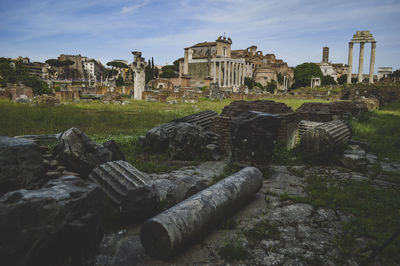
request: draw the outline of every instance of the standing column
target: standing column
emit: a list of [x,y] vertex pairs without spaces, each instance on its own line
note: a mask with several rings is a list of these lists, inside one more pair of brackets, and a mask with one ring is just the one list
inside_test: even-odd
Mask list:
[[245,64],[242,64],[242,85],[244,85],[245,73],[246,67],[245,69]]
[[240,87],[242,85],[243,77],[243,64],[239,64],[239,83]]
[[362,82],[363,78],[363,68],[364,52],[364,48],[365,44],[366,43],[362,42],[360,44],[360,53],[359,58],[358,75],[358,81],[359,83]]
[[374,69],[375,58],[376,42],[372,42],[371,45],[371,53],[370,62],[369,79],[369,83],[373,83]]
[[227,85],[227,62],[228,61],[224,60],[224,68],[223,83],[224,85],[222,86],[226,87]]
[[220,88],[221,86],[221,77],[222,73],[221,68],[221,61],[219,61],[218,64],[218,82]]
[[213,66],[213,83],[216,83],[216,61],[214,61]]
[[230,81],[231,75],[231,62],[228,62],[228,70],[227,83],[228,87],[231,87],[231,79]]
[[348,65],[347,82],[349,84],[351,84],[352,68],[352,63],[353,47],[353,43],[351,42],[349,42],[349,50],[348,61]]
[[235,81],[237,86],[239,86],[239,65],[237,62],[235,70],[236,74],[236,81]]

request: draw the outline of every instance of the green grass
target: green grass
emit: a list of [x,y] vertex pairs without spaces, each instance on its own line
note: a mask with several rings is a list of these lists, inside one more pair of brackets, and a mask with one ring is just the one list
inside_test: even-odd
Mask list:
[[393,160],[400,160],[400,102],[394,102],[381,109],[371,112],[365,113],[356,118],[351,121],[354,139],[370,141],[372,151],[377,154],[380,159],[387,157]]
[[[31,106],[24,104],[18,104],[5,100],[0,100],[0,135],[11,136],[33,134],[49,134],[61,132],[73,127],[79,128],[99,144],[108,140],[113,139],[118,143],[128,160],[139,169],[146,172],[168,172],[183,165],[177,162],[169,162],[167,154],[150,154],[142,151],[137,147],[138,137],[145,134],[151,128],[174,119],[205,110],[214,110],[220,113],[223,107],[229,104],[233,100],[227,99],[220,101],[210,101],[202,98],[197,104],[181,103],[174,105],[131,100],[131,104],[125,105],[107,105],[95,101],[87,103],[71,103],[67,105],[55,106],[42,105],[36,106]],[[297,109],[305,100],[286,99],[281,101]]]
[[[284,194],[280,196],[280,200],[291,200],[296,202],[307,203],[317,207],[326,207],[343,212],[351,217],[349,221],[343,224],[343,233],[337,236],[334,241],[336,245],[341,251],[344,258],[352,258],[360,262],[367,257],[367,252],[375,249],[380,246],[395,232],[400,229],[400,194],[398,189],[379,189],[373,186],[372,180],[363,182],[348,180],[337,180],[327,175],[311,175],[306,178],[306,188],[307,196],[303,198],[299,197],[292,197]],[[400,262],[400,239],[398,239],[387,247],[379,256],[381,260],[389,265]],[[363,247],[357,247],[356,240],[359,236],[367,239],[367,246]],[[400,178],[399,174],[396,178]]]
[[253,228],[247,230],[244,232],[245,236],[249,239],[256,240],[261,241],[259,240],[270,239],[279,240],[280,238],[280,233],[277,226],[272,224],[267,220],[262,220],[258,222],[252,227]]
[[220,256],[228,261],[239,260],[244,260],[248,258],[250,254],[249,253],[246,246],[243,242],[244,242],[243,239],[238,236],[232,236],[232,237],[225,239],[223,246],[218,249],[218,252]]

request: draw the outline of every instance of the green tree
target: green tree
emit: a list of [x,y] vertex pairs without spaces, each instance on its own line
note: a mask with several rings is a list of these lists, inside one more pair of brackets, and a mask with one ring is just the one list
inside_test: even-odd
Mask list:
[[323,76],[321,84],[323,86],[332,85],[336,85],[337,83],[332,76],[328,75],[324,75],[326,76]]
[[284,78],[282,74],[280,73],[278,73],[277,76],[277,80],[279,84],[283,84]]
[[123,85],[124,81],[122,77],[122,76],[119,75],[115,81],[117,87],[119,87]]
[[294,70],[294,74],[295,82],[292,86],[292,90],[301,87],[305,87],[310,86],[311,78],[314,77],[320,77],[322,81],[323,75],[321,69],[314,63],[304,63],[302,64],[297,66]]
[[128,65],[122,62],[110,61],[111,62],[107,62],[106,65],[109,66],[117,68],[128,68]]
[[392,77],[400,77],[400,69],[396,70],[389,76]]
[[270,93],[274,93],[275,89],[277,89],[277,83],[276,81],[272,79],[270,82],[268,82],[267,86],[264,87],[264,91],[265,90]]
[[162,78],[172,78],[180,76],[172,69],[168,68],[161,70],[163,71],[160,76]]

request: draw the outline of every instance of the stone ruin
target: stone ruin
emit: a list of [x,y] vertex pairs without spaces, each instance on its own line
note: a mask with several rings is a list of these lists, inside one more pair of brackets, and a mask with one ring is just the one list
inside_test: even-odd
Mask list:
[[293,147],[296,142],[297,132],[297,127],[299,120],[298,115],[289,107],[282,103],[265,100],[259,100],[255,101],[234,101],[229,105],[224,107],[220,116],[214,118],[214,122],[211,128],[211,130],[220,135],[222,140],[222,146],[227,153],[231,153],[231,143],[232,135],[231,137],[232,120],[236,117],[241,115],[242,113],[250,111],[255,111],[272,114],[276,114],[280,116],[281,122],[277,132],[276,140],[284,142],[289,147]]
[[218,135],[208,130],[212,124],[213,118],[218,115],[216,112],[208,110],[195,114],[170,121],[171,122],[150,129],[146,134],[146,136],[141,138],[142,145],[151,151],[156,152],[164,152],[169,151],[172,158],[190,160],[199,156],[214,159],[220,158],[220,149],[219,145],[220,141]]
[[348,120],[352,117],[357,115],[360,113],[368,110],[364,103],[356,102],[341,102],[319,103],[310,102],[308,103],[303,103],[296,111],[300,118],[300,120],[303,120],[319,122],[327,122],[340,119]]

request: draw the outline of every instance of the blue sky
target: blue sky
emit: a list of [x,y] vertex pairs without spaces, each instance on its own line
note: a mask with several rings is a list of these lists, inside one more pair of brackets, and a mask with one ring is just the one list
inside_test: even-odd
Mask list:
[[[394,69],[400,69],[400,0],[386,0],[335,1],[313,0],[94,0],[79,1],[75,0],[0,0],[0,55],[5,57],[28,56],[34,61],[44,61],[50,58],[55,58],[60,54],[80,54],[100,60],[105,63],[113,59],[124,59],[132,62],[131,50],[140,50],[146,59],[154,57],[156,64],[172,63],[176,59],[183,56],[183,48],[204,41],[212,41],[224,33],[233,39],[232,49],[243,49],[255,44],[265,53],[273,53],[291,66],[306,62],[317,62],[321,60],[323,46],[330,47],[330,61],[337,63],[347,63],[348,43],[357,30],[370,30],[377,42],[376,61],[375,68],[382,66],[390,66]],[[368,72],[369,67],[370,45],[365,48],[364,73]],[[353,56],[353,68],[357,67],[359,48],[356,44]]]

